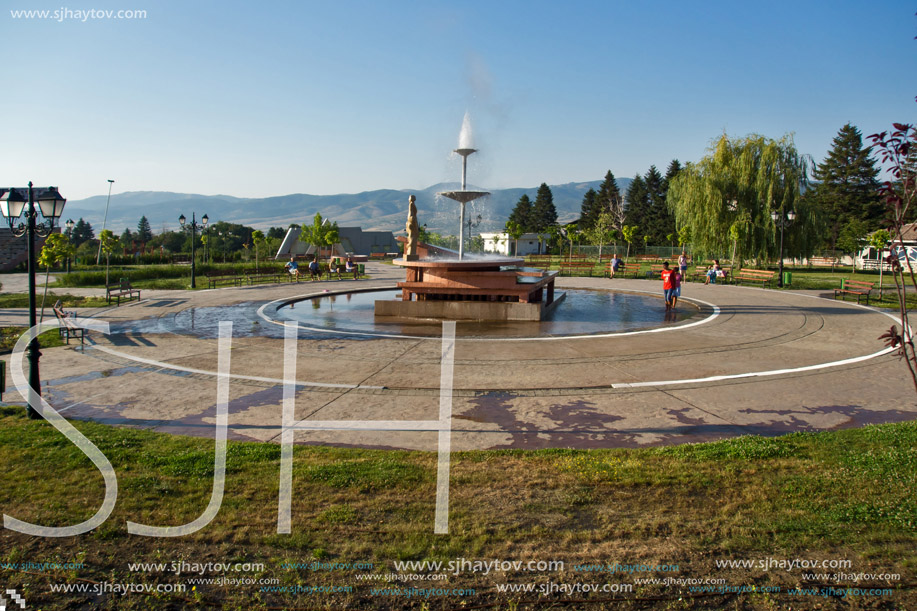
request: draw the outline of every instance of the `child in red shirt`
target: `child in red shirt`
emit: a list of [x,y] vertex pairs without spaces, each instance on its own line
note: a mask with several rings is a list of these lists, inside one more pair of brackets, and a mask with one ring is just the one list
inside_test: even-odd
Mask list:
[[663,285],[664,297],[666,305],[666,310],[672,309],[675,287],[673,280],[673,270],[669,269],[669,264],[667,260],[663,264],[663,269],[660,274],[663,281]]

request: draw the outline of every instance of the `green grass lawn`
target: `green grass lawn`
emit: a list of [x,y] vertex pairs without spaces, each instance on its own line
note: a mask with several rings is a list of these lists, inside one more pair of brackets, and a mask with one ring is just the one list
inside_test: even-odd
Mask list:
[[[26,329],[25,327],[0,327],[0,354],[4,354],[12,352],[13,348],[20,337]],[[62,346],[66,343],[60,338],[60,334],[57,328],[49,331],[39,334],[38,338],[39,344],[42,348],[49,348]]]
[[[73,422],[111,460],[119,479],[118,501],[112,516],[94,532],[72,539],[35,538],[1,530],[0,563],[34,561],[83,562],[83,570],[2,571],[4,586],[24,591],[31,608],[68,609],[90,604],[106,609],[228,608],[233,609],[445,608],[554,609],[694,609],[917,608],[917,424],[911,422],[824,433],[798,433],[776,438],[746,437],[706,444],[641,449],[456,452],[451,458],[449,535],[433,535],[437,457],[434,453],[297,446],[293,455],[292,534],[276,534],[280,446],[272,444],[229,442],[225,498],[216,519],[195,534],[171,540],[127,535],[126,520],[155,525],[180,525],[198,517],[211,497],[214,442],[86,422]],[[27,421],[21,407],[0,407],[0,504],[7,515],[44,525],[72,525],[96,513],[104,488],[100,474],[77,448],[43,421]],[[261,591],[260,587],[201,586],[183,593],[110,597],[50,595],[49,584],[117,582],[178,583],[184,579],[170,573],[130,572],[128,562],[175,562],[252,562],[265,565],[249,574],[225,576],[277,580],[279,586],[351,586],[353,591],[319,596]],[[372,596],[371,587],[384,586],[396,560],[449,561],[455,559],[564,560],[564,569],[552,572],[449,575],[448,581],[387,584],[394,587],[474,588],[475,596],[419,598]],[[826,587],[830,582],[803,579],[801,571],[716,568],[717,559],[850,559],[849,573],[900,573],[900,581],[864,581],[859,587],[892,588],[883,597],[791,599],[759,588]],[[572,607],[560,598],[497,591],[497,583],[630,583],[647,576],[699,579],[715,577],[750,591],[740,594],[699,594],[684,586],[639,585],[621,595],[578,595]],[[577,572],[575,564],[610,563],[678,564],[677,574],[595,575]],[[314,570],[285,568],[284,562],[371,562],[372,570]],[[380,575],[383,580],[370,583],[356,579],[359,572]]]
[[[66,294],[58,294],[50,289],[45,299],[45,304],[46,314],[49,313],[53,316],[53,312],[51,309],[57,300],[61,300],[61,307],[65,309],[78,308],[89,308],[102,307],[107,305],[106,300],[102,297],[91,297],[77,296]],[[29,297],[27,293],[0,293],[0,308],[28,308],[29,304]],[[42,300],[42,293],[38,292],[36,296],[36,306],[40,309]]]

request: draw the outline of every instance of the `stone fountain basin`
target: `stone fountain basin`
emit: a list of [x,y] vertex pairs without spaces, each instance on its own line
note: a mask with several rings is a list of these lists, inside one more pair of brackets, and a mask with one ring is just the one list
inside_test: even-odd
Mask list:
[[524,259],[520,258],[502,257],[495,257],[484,259],[447,259],[443,258],[425,259],[420,259],[413,261],[406,261],[402,258],[393,260],[393,264],[406,267],[417,268],[436,268],[448,270],[491,270],[502,267],[516,266],[520,266],[524,264]]

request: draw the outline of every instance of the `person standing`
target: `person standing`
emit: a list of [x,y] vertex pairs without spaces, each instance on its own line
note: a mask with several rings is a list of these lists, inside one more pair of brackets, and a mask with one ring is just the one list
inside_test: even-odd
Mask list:
[[685,251],[683,251],[679,257],[678,261],[681,279],[686,278],[688,265],[688,260]]
[[672,277],[673,271],[669,267],[669,262],[665,261],[663,264],[663,268],[660,274],[663,281],[663,289],[667,312],[673,307],[672,301],[674,293],[673,279]]
[[675,270],[673,270],[671,278],[672,278],[673,290],[671,301],[671,309],[675,309],[678,299],[681,294],[681,287],[683,279],[683,275],[681,273],[679,268]]

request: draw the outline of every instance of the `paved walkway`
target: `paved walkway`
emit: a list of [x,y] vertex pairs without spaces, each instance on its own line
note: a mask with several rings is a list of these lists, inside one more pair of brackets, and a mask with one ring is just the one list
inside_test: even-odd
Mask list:
[[[746,434],[776,434],[859,426],[869,423],[911,420],[917,417],[917,397],[903,365],[877,339],[894,321],[876,310],[808,294],[692,283],[684,286],[684,297],[704,303],[707,314],[662,332],[539,341],[455,341],[451,428],[453,449],[576,447],[628,447],[706,441]],[[109,335],[92,332],[90,344],[42,350],[43,396],[65,416],[212,438],[216,411],[217,339],[168,329],[188,329],[210,317],[233,318],[229,415],[231,439],[279,441],[283,401],[284,353],[280,328],[264,333],[270,323],[255,316],[253,304],[325,290],[392,286],[404,272],[383,264],[369,264],[370,280],[270,285],[205,291],[145,291],[143,301],[90,312],[94,319],[128,331]],[[387,430],[297,431],[296,442],[436,450],[438,432],[409,430],[438,420],[440,413],[441,341],[437,339],[322,339],[297,341],[295,420],[307,422],[349,421],[356,428],[364,421],[406,421]],[[558,286],[661,293],[659,281],[561,278]]]

